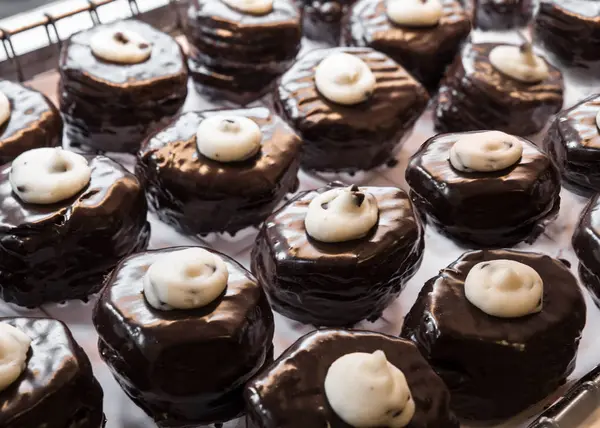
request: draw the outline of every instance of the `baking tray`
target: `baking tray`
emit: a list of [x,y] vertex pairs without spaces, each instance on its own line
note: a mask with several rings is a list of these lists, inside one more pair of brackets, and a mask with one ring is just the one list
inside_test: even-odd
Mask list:
[[[40,10],[6,21],[0,21],[0,39],[4,46],[4,61],[0,58],[0,77],[18,80],[27,80],[27,84],[43,92],[56,102],[58,75],[54,69],[61,37],[65,33],[60,27],[61,21],[74,18],[78,14],[86,15],[88,27],[98,22],[106,22],[133,15],[177,36],[185,47],[185,40],[178,34],[183,21],[185,2],[161,0],[107,0],[92,2],[70,0],[61,3],[62,11],[67,3],[79,5],[78,13],[59,19],[55,18],[71,13],[67,11],[47,16]],[[92,297],[88,302],[72,301],[60,304],[50,304],[31,310],[0,302],[0,316],[49,316],[65,321],[92,361],[95,374],[103,387],[105,399],[104,406],[108,421],[107,428],[137,428],[154,426],[153,422],[129,400],[117,384],[99,356],[97,348],[97,336],[91,322],[91,312],[96,299]],[[425,281],[466,251],[428,226],[425,233],[425,251],[421,267],[397,300],[386,309],[382,317],[374,322],[362,322],[356,327],[395,335],[399,334],[404,316],[411,306]],[[300,191],[322,186],[332,179],[340,179],[347,182],[384,186],[397,186],[407,190],[404,173],[409,158],[425,140],[435,134],[432,123],[432,109],[430,105],[416,124],[412,133],[396,154],[397,164],[354,176],[312,175],[300,171]],[[533,245],[521,244],[515,248],[526,251],[537,251],[568,261],[575,276],[577,260],[571,248],[570,239],[586,199],[563,189],[559,216]],[[226,235],[210,235],[201,240],[184,236],[158,220],[153,214],[148,214],[152,229],[150,248],[161,248],[178,245],[206,245],[228,254],[247,267],[250,263],[250,252],[257,230],[252,228],[244,230],[233,237]],[[493,427],[524,427],[547,406],[563,394],[566,388],[600,362],[600,341],[596,340],[594,328],[600,326],[600,310],[593,304],[588,292],[584,291],[588,313],[575,370],[565,386],[542,402],[509,421]],[[298,338],[314,328],[290,320],[275,313],[276,329],[274,343],[276,355],[283,351]],[[574,71],[565,71],[566,88],[565,107],[569,107],[600,88],[600,80],[593,81]],[[41,28],[48,40],[47,46],[21,52],[16,45],[17,36]],[[230,106],[228,103],[216,104],[201,98],[190,83],[188,98],[183,108],[186,111]],[[472,42],[497,41],[517,42],[521,37],[515,32],[496,33],[474,31],[471,36]],[[600,426],[600,414],[591,416],[579,415],[578,427]],[[133,155],[108,154],[131,170],[135,161]],[[225,428],[246,428],[244,418],[226,424]],[[314,43],[305,41],[303,51],[318,47]],[[87,25],[79,21],[75,26],[72,20],[69,29]],[[268,96],[256,104],[270,105]],[[543,133],[532,138],[538,144]],[[150,2],[155,6],[143,12]],[[113,12],[108,12],[108,6],[113,7]],[[479,425],[463,425],[472,428]]]

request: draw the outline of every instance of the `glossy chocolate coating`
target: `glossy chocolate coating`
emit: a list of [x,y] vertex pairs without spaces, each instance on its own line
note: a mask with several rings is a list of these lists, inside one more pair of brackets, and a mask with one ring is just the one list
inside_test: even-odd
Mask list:
[[599,69],[600,65],[600,3],[594,0],[541,0],[534,24],[534,30],[536,38],[544,47],[559,57],[569,66]]
[[58,320],[39,318],[0,318],[0,322],[5,322],[18,328],[32,339],[25,370],[17,380],[6,389],[0,392],[0,427],[5,428],[99,428],[104,426],[104,418],[102,408],[103,393],[100,385],[94,377],[89,359],[83,350],[75,341],[67,326]]
[[264,292],[253,276],[233,259],[209,249],[223,258],[229,273],[228,285],[223,295],[205,307],[193,310],[159,311],[150,306],[145,299],[143,292],[143,278],[149,267],[160,255],[183,249],[178,247],[136,254],[122,261],[105,282],[106,286],[94,310],[93,321],[99,335],[99,349],[102,357],[125,392],[162,427],[186,427],[226,421],[239,415],[243,408],[243,386],[263,365],[272,363],[273,316]]
[[406,173],[406,180],[411,189],[411,198],[419,210],[427,215],[430,222],[450,237],[467,245],[479,247],[494,247],[511,246],[523,240],[534,240],[543,230],[546,224],[557,216],[560,203],[560,173],[551,159],[528,140],[519,138],[523,145],[523,154],[518,164],[501,171],[484,173],[459,171],[452,166],[449,160],[449,153],[452,146],[462,134],[441,134],[428,139],[410,160]]
[[246,104],[258,98],[266,92],[275,79],[288,69],[300,49],[302,33],[301,13],[291,0],[273,0],[273,11],[263,15],[254,15],[243,13],[232,8],[220,0],[193,0],[188,11],[188,23],[186,27],[186,35],[191,46],[191,57],[189,64],[192,79],[210,92],[211,88],[218,90],[214,95],[220,94],[228,99]]
[[36,148],[57,146],[61,145],[63,126],[61,116],[49,99],[39,92],[16,83],[5,80],[0,80],[0,91],[8,98],[11,108],[11,114],[6,123],[0,126],[0,165],[11,161],[25,151]]
[[543,81],[531,84],[518,81],[499,72],[490,63],[489,54],[492,49],[502,44],[490,43],[467,45],[449,68],[442,82],[435,108],[434,121],[437,130],[444,132],[459,132],[475,130],[493,129],[516,135],[525,136],[533,134],[542,130],[550,118],[561,109],[563,102],[563,79],[559,70],[548,63],[549,77]]
[[378,350],[384,351],[389,362],[403,371],[416,406],[414,416],[405,428],[458,428],[459,424],[449,409],[449,393],[442,381],[433,371],[411,342],[374,332],[325,329],[310,333],[299,340],[287,350],[269,367],[251,381],[246,387],[245,396],[249,418],[256,428],[351,428],[330,407],[324,389],[324,381],[330,365],[339,358],[349,353],[359,352],[372,353]]
[[572,246],[579,260],[579,272],[582,283],[588,288],[596,305],[600,307],[600,211],[600,194],[596,194],[589,202],[583,211],[574,232],[572,239]]
[[323,243],[309,237],[306,232],[304,222],[309,204],[317,195],[342,184],[334,183],[327,187],[301,193],[267,220],[261,230],[252,252],[252,270],[266,290],[274,310],[288,317],[306,324],[329,326],[350,326],[364,319],[374,320],[378,318],[386,307],[394,300],[404,287],[406,281],[412,277],[420,265],[424,246],[423,229],[420,219],[415,215],[411,202],[404,191],[390,187],[368,187],[360,188],[374,195],[379,207],[379,223],[365,238],[339,243]]
[[297,0],[303,11],[303,27],[304,35],[308,38],[315,41],[325,43],[334,46],[338,46],[340,42],[343,18],[348,12],[355,0]]
[[[59,61],[60,81],[60,108],[67,126],[67,135],[73,144],[99,151],[125,152],[136,153],[143,139],[154,129],[177,113],[184,103],[187,93],[187,67],[181,48],[172,37],[155,29],[147,24],[133,20],[128,20],[100,26],[75,34],[63,47]],[[148,60],[138,64],[126,65],[107,62],[96,57],[91,51],[90,40],[99,31],[118,28],[136,32],[153,45],[152,54]]]
[[145,249],[149,239],[150,227],[146,220],[147,206],[143,190],[137,178],[115,162],[103,156],[88,158],[92,171],[90,183],[80,192],[72,198],[50,205],[26,204],[13,193],[9,180],[10,164],[0,167],[0,295],[6,301],[29,307],[35,307],[47,302],[59,302],[70,299],[84,299],[101,288],[103,278],[117,263],[121,258],[135,251]]
[[438,24],[434,26],[417,28],[399,26],[388,18],[386,10],[386,0],[360,0],[352,6],[344,25],[342,44],[349,46],[369,47],[384,53],[401,65],[428,88],[433,88],[438,84],[448,64],[452,62],[459,50],[461,43],[469,35],[471,28],[470,19],[458,0],[442,0],[443,8],[443,14]]
[[[428,96],[424,88],[401,67],[385,55],[368,48],[334,48],[313,50],[299,59],[290,70],[283,75],[275,98],[276,108],[299,134],[303,141],[302,168],[321,171],[345,171],[368,170],[387,162],[392,155],[393,150],[409,132],[417,119],[426,107]],[[377,80],[374,92],[365,102],[349,106],[333,103],[319,93],[314,82],[315,69],[326,56],[340,52],[352,54],[363,60],[370,68]]]
[[583,194],[600,191],[600,132],[596,123],[596,117],[600,109],[600,95],[596,94],[589,97],[578,104],[560,113],[550,127],[544,141],[544,147],[557,164],[567,185],[572,189]]
[[475,3],[475,26],[484,30],[500,30],[517,28],[526,26],[532,17],[534,5],[532,0],[477,0]]
[[[555,391],[573,370],[580,339],[586,318],[586,306],[576,279],[562,262],[546,255],[508,250],[480,250],[466,253],[425,284],[404,322],[401,336],[415,342],[423,355],[445,382],[451,392],[451,407],[459,417],[467,419],[494,420],[510,417],[532,405]],[[506,259],[518,261],[534,268],[543,279],[543,307],[541,312],[518,318],[499,318],[488,315],[469,302],[464,295],[464,281],[471,268],[478,263],[498,259]]]
[[[283,120],[264,107],[248,109],[183,113],[164,129],[151,136],[143,145],[138,155],[136,173],[143,181],[150,206],[162,220],[186,234],[206,234],[212,232],[226,232],[233,234],[244,228],[262,223],[289,192],[295,192],[298,186],[299,153],[301,141]],[[242,162],[220,162],[212,160],[199,153],[196,143],[196,132],[203,119],[221,113],[232,114],[252,118],[259,126],[263,135],[261,151],[254,157]]]

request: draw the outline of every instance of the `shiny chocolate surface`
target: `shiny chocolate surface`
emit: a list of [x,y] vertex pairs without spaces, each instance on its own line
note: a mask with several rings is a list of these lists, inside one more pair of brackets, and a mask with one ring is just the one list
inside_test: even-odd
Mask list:
[[103,393],[100,385],[94,377],[89,359],[82,349],[75,341],[71,333],[63,323],[57,320],[40,318],[0,318],[0,322],[5,322],[18,328],[32,339],[25,370],[17,380],[6,389],[0,392],[0,425],[4,428],[100,428],[105,423],[102,408]]
[[415,413],[407,428],[459,428],[458,422],[449,410],[449,393],[441,380],[432,370],[411,342],[374,332],[326,329],[312,332],[300,339],[280,356],[273,364],[262,372],[246,386],[245,397],[249,418],[255,428],[352,428],[333,411],[328,402],[324,389],[325,377],[330,366],[334,361],[348,353],[361,352],[372,353],[378,350],[384,351],[389,362],[403,371],[416,406]]
[[592,192],[600,192],[600,131],[596,122],[596,117],[600,110],[600,95],[596,94],[587,98],[576,105],[559,113],[550,127],[544,141],[544,148],[549,153],[561,170],[562,176],[568,186],[579,193],[588,194]]
[[563,102],[563,80],[561,72],[548,63],[550,74],[546,80],[534,84],[521,82],[507,76],[496,70],[489,61],[489,54],[493,48],[499,45],[495,43],[468,44],[448,69],[440,87],[439,95],[435,106],[434,121],[437,130],[444,132],[459,132],[475,130],[493,129],[521,136],[531,135],[542,130],[550,118],[561,109]]
[[[573,370],[582,330],[586,319],[586,306],[576,279],[562,262],[546,255],[508,250],[481,250],[466,253],[426,283],[405,319],[401,336],[415,342],[423,355],[445,382],[451,392],[451,407],[459,417],[467,419],[496,420],[510,417],[532,405],[555,391]],[[467,300],[464,291],[464,281],[471,268],[478,263],[498,259],[516,260],[535,269],[543,280],[544,291],[542,312],[518,318],[498,318],[486,314]]]
[[61,145],[63,124],[58,111],[47,97],[36,91],[16,83],[5,80],[0,80],[0,91],[8,98],[11,108],[11,115],[7,122],[0,126],[0,165],[11,161],[25,151],[36,148],[57,146]]
[[308,236],[304,223],[309,203],[319,194],[342,184],[334,183],[328,187],[301,193],[269,218],[262,227],[252,252],[252,270],[266,290],[274,310],[292,319],[308,324],[327,326],[350,326],[364,319],[374,320],[378,318],[386,307],[394,300],[404,287],[406,281],[412,277],[420,265],[424,246],[423,227],[405,192],[394,187],[364,187],[360,188],[376,197],[379,208],[379,222],[365,238],[339,243],[322,243]]
[[143,190],[138,179],[115,162],[105,157],[87,157],[92,170],[90,183],[79,193],[72,198],[50,205],[26,204],[13,193],[9,178],[11,164],[0,167],[0,296],[6,301],[29,307],[35,307],[47,302],[59,302],[70,299],[84,299],[101,288],[103,278],[117,263],[123,257],[146,248],[150,233],[150,227],[146,220],[147,206]]
[[470,19],[458,0],[443,0],[443,14],[438,25],[418,28],[398,26],[387,16],[385,0],[361,0],[353,5],[344,25],[342,43],[348,46],[370,47],[384,53],[401,65],[428,88],[433,88],[438,84],[448,64],[452,62],[459,50],[462,42],[470,32],[471,28]]
[[[67,125],[67,135],[74,144],[100,151],[135,152],[144,138],[164,121],[176,114],[184,103],[187,93],[187,67],[184,56],[177,42],[170,36],[140,21],[128,20],[99,26],[76,34],[63,46],[59,62],[60,81],[60,108]],[[152,44],[152,54],[146,62],[129,65],[111,63],[98,58],[91,51],[90,40],[96,33],[106,29],[124,29],[138,33]]]
[[532,143],[522,137],[523,155],[519,162],[511,167],[501,171],[485,173],[457,171],[449,161],[449,151],[461,134],[438,134],[426,141],[411,159],[406,171],[406,180],[411,189],[411,198],[419,210],[428,216],[430,222],[450,237],[468,246],[485,247],[511,246],[523,240],[533,241],[543,230],[546,224],[554,219],[558,213],[560,201],[560,174],[552,160]]
[[99,335],[99,348],[102,357],[125,392],[162,427],[186,427],[226,421],[239,415],[243,409],[242,390],[244,385],[263,365],[272,363],[273,316],[264,291],[254,277],[233,259],[221,254],[229,273],[228,285],[223,294],[207,306],[193,310],[160,311],[153,308],[146,302],[143,292],[143,278],[150,265],[162,255],[185,248],[177,247],[135,254],[123,260],[106,281],[106,286],[94,310],[93,321]]
[[[334,48],[312,50],[302,57],[283,75],[275,97],[276,109],[298,133],[303,141],[303,151],[302,166],[307,169],[322,171],[345,171],[368,170],[387,162],[391,157],[394,149],[411,129],[428,102],[427,92],[409,73],[385,55],[368,48]],[[314,79],[316,66],[328,55],[341,52],[352,54],[363,60],[370,68],[377,80],[374,92],[366,101],[355,105],[346,106],[329,101],[318,92]]]
[[600,307],[600,194],[595,195],[597,196],[592,197],[582,213],[573,234],[572,241],[573,248],[579,260],[579,271],[582,284],[588,288],[595,303]]
[[518,28],[526,26],[532,17],[534,6],[533,0],[477,0],[475,8],[475,23],[476,27],[486,30],[502,30]]
[[[301,141],[284,121],[264,107],[257,108],[184,113],[174,119],[172,123],[146,140],[139,153],[136,172],[144,184],[150,206],[162,220],[187,234],[195,235],[213,232],[226,232],[233,234],[246,227],[259,225],[271,213],[288,192],[294,192],[299,184],[297,178]],[[204,118],[223,113],[247,117],[259,124],[263,137],[260,152],[254,157],[245,161],[225,163],[212,160],[199,153],[196,143],[196,131]]]

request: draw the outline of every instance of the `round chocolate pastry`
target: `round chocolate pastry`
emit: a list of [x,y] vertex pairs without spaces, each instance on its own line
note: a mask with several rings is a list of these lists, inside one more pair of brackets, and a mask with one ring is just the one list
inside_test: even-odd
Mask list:
[[447,388],[423,358],[414,344],[405,340],[373,332],[326,329],[315,331],[301,338],[280,356],[273,364],[258,375],[247,385],[244,393],[248,415],[253,428],[342,428],[357,427],[458,428],[459,424],[449,409],[450,396]]
[[168,35],[142,22],[130,20],[100,26],[75,34],[63,47],[59,62],[60,80],[60,108],[65,120],[68,138],[74,146],[82,146],[91,150],[135,153],[149,132],[177,113],[184,103],[187,93],[187,68],[183,53],[175,40]]
[[564,382],[573,369],[581,335],[586,319],[586,306],[576,279],[562,262],[546,255],[508,250],[480,250],[466,253],[426,283],[404,321],[401,337],[412,340],[450,389],[452,410],[462,419],[497,420],[513,416],[554,392]]
[[600,95],[596,94],[589,97],[578,104],[560,113],[553,122],[544,141],[545,149],[556,162],[568,187],[579,193],[587,194],[593,192],[600,192]]
[[9,162],[25,151],[35,148],[57,146],[61,144],[63,126],[61,116],[49,99],[39,92],[18,84],[5,80],[0,80],[0,165]]
[[59,302],[70,299],[84,299],[101,288],[103,278],[124,256],[146,248],[150,233],[150,227],[146,220],[147,206],[142,188],[137,178],[115,162],[105,157],[86,157],[58,148],[38,148],[23,153],[11,163],[0,167],[0,296],[6,301],[29,307],[35,307],[47,302]]
[[474,130],[493,129],[521,136],[531,135],[542,130],[551,117],[561,109],[563,102],[563,80],[561,72],[533,52],[530,44],[526,43],[520,46],[491,43],[467,45],[449,68],[441,84],[438,98],[435,105],[434,122],[437,130],[444,132],[458,132]]
[[300,49],[302,33],[301,13],[292,0],[192,0],[189,8],[186,33],[191,49],[189,63],[190,73],[200,90],[215,98],[222,98],[242,104],[246,104],[259,98],[269,90],[272,84],[292,63]]
[[581,281],[589,290],[596,305],[600,307],[600,218],[599,214],[600,206],[600,194],[598,194],[591,199],[582,213],[573,235],[572,244],[574,250],[579,260],[579,273]]
[[46,428],[102,428],[105,423],[103,412],[103,392],[100,385],[93,375],[91,363],[82,348],[77,344],[67,326],[58,320],[39,318],[0,318],[0,409],[0,426],[7,428],[41,427]]
[[558,214],[560,202],[560,173],[550,158],[533,144],[525,139],[496,131],[474,132],[436,135],[424,143],[411,159],[406,171],[406,180],[411,189],[410,195],[413,202],[441,232],[462,243],[480,247],[493,247],[512,246],[523,240],[533,241]]
[[532,0],[477,0],[475,3],[475,26],[484,30],[502,30],[523,27],[528,24],[532,17],[534,5]]
[[600,3],[594,0],[540,0],[539,8],[534,21],[534,32],[536,39],[547,49],[571,66],[597,69],[600,65]]
[[178,247],[136,254],[121,262],[106,281],[106,286],[94,310],[93,321],[99,335],[99,351],[118,382],[131,399],[162,427],[188,427],[227,421],[240,415],[243,410],[243,385],[265,365],[272,363],[274,325],[273,316],[262,287],[250,273],[232,259],[214,251],[197,247]]
[[303,141],[302,167],[307,169],[330,172],[368,170],[387,162],[392,156],[392,152],[405,136],[409,135],[415,122],[427,105],[428,97],[426,90],[405,70],[385,55],[368,48],[335,48],[314,50],[301,57],[289,71],[284,74],[275,97],[276,108],[300,135]]
[[330,326],[350,326],[364,319],[375,320],[403,289],[406,281],[412,277],[420,265],[424,246],[422,225],[407,195],[400,189],[389,187],[344,187],[338,182],[326,187],[301,193],[267,220],[261,230],[252,253],[252,269],[269,296],[271,304],[276,311],[292,319],[308,324]]
[[365,46],[381,51],[403,66],[414,76],[428,88],[434,88],[439,82],[448,64],[452,62],[459,50],[462,42],[468,35],[471,29],[470,19],[458,0],[360,0],[352,6],[344,26],[342,43],[348,46]]
[[149,203],[161,219],[186,234],[201,235],[213,232],[226,232],[232,235],[242,229],[262,223],[289,192],[295,192],[298,186],[299,153],[302,142],[283,120],[264,107],[250,109],[189,112],[178,117],[168,126],[146,140],[139,153],[136,172],[144,183]]

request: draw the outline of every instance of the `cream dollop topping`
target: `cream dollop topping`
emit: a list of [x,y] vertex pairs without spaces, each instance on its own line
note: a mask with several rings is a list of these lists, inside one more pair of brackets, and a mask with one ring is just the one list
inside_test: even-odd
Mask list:
[[472,172],[491,172],[505,169],[519,162],[522,156],[523,150],[522,142],[516,137],[499,131],[485,131],[487,132],[468,133],[460,135],[457,140],[450,149],[449,159],[452,166],[459,171]]
[[310,202],[305,220],[305,227],[309,236],[319,241],[331,243],[349,241],[363,237],[378,223],[379,211],[377,201],[373,195],[355,186],[345,188],[335,188],[318,195]]
[[147,301],[152,307],[159,310],[188,309],[200,308],[209,304],[222,294],[227,285],[229,274],[225,263],[221,257],[202,248],[189,248],[160,255],[151,265],[143,278],[144,294]]
[[152,51],[152,44],[135,31],[120,29],[103,29],[94,34],[90,41],[90,47],[94,56],[105,61],[122,64],[135,64],[144,62],[150,58]]
[[401,26],[412,27],[428,27],[437,25],[443,15],[443,7],[440,0],[387,0],[386,4],[387,14],[391,21]]
[[325,391],[327,399],[332,408],[339,417],[351,426],[358,428],[387,427],[392,428],[401,428],[409,424],[415,412],[415,404],[405,377],[402,371],[387,361],[386,355],[379,349],[372,354],[359,352],[347,354],[339,358],[329,367],[325,380]]
[[246,14],[255,15],[264,15],[270,13],[273,9],[273,0],[222,0],[224,3],[233,9]]
[[0,126],[3,126],[9,119],[11,115],[11,107],[10,102],[6,95],[2,92],[0,92]]
[[489,59],[492,66],[502,73],[516,80],[527,83],[532,83],[539,82],[548,78],[549,74],[549,69],[547,64],[544,59],[536,55],[533,51],[531,44],[526,43],[520,46],[504,45],[493,48],[489,55]]
[[598,129],[600,130],[600,112],[599,110],[596,116],[596,124]]
[[353,105],[367,100],[375,90],[376,80],[375,76],[367,64],[361,59],[354,55],[346,53],[334,53],[323,59],[316,68],[315,73],[315,84],[317,89],[324,97],[333,102],[344,105]]
[[204,119],[200,124],[197,130],[196,137],[197,148],[201,154],[211,159],[222,162],[231,162],[242,161],[250,158],[256,154],[260,149],[262,140],[262,131],[256,122],[249,118],[243,116],[225,115],[216,115]]
[[469,302],[489,315],[504,318],[514,318],[521,317],[542,311],[543,301],[543,282],[539,274],[532,267],[516,261],[511,260],[499,259],[476,264],[469,272],[465,280],[465,295]]
[[0,392],[9,387],[12,383],[16,381],[25,369],[26,365],[27,356],[31,343],[31,339],[21,330],[7,323],[0,322]]
[[37,148],[25,152],[17,157],[12,163],[9,179],[13,192],[22,200],[27,203],[38,204],[53,204],[70,198],[87,186],[91,177],[91,170],[86,159],[78,154],[58,148]]

